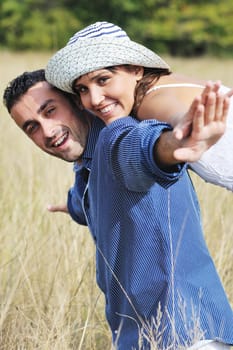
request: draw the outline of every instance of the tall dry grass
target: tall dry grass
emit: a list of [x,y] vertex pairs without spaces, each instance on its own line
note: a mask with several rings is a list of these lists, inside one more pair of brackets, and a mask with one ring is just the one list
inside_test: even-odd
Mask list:
[[[79,349],[86,350],[110,349],[110,334],[105,321],[103,297],[95,283],[95,254],[93,242],[87,229],[77,225],[66,215],[60,213],[52,214],[47,212],[46,207],[47,203],[56,203],[65,201],[67,191],[73,180],[72,165],[44,154],[31,143],[15,125],[1,104],[0,110],[1,122],[0,174],[0,210],[1,214],[0,233],[0,350],[26,349],[57,350]],[[232,221],[233,195],[228,191],[206,183],[193,174],[194,182],[200,199],[207,242],[230,300],[233,305],[233,232]],[[226,85],[233,86],[233,62],[213,59],[194,59],[186,60],[167,58],[174,70],[203,78],[221,79]],[[24,54],[18,53],[0,52],[0,88],[1,96],[8,81],[24,71],[44,67],[50,55],[30,53]]]

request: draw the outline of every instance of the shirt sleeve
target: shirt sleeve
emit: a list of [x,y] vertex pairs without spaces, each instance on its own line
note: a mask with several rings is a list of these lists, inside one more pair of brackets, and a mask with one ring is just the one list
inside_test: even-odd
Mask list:
[[75,175],[75,181],[73,187],[70,188],[68,192],[67,203],[68,210],[71,217],[74,221],[81,225],[83,225],[87,226],[86,218],[83,209],[82,204],[82,200],[84,193],[85,188],[87,184],[85,182],[83,178],[81,177],[79,172],[78,171]]
[[170,130],[172,129],[170,125],[153,120],[147,120],[140,122],[137,121],[132,118],[121,118],[116,122],[112,122],[105,133],[104,141],[107,159],[114,176],[128,189],[134,191],[147,191],[150,187],[156,183],[166,188],[178,180],[182,175],[186,168],[185,164],[178,164],[174,167],[172,172],[166,172],[161,170],[154,159],[154,145],[164,130]]

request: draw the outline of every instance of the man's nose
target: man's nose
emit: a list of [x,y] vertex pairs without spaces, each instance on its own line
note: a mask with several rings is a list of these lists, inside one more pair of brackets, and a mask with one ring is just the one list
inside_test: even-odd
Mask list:
[[41,123],[41,125],[43,132],[44,137],[49,138],[51,138],[55,136],[56,135],[56,131],[54,123],[52,119],[44,119]]

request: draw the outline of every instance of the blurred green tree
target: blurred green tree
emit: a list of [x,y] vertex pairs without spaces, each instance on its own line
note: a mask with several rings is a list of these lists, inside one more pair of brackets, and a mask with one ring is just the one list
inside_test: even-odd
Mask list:
[[82,0],[20,0],[0,0],[0,46],[12,49],[34,49],[55,50],[65,45],[68,39],[74,32],[91,23],[104,20],[116,23],[125,29],[133,39],[146,45],[157,52],[187,56],[209,54],[220,55],[218,54],[233,55],[233,0],[196,0],[195,2],[187,0],[113,0],[109,1],[103,0],[90,1]]

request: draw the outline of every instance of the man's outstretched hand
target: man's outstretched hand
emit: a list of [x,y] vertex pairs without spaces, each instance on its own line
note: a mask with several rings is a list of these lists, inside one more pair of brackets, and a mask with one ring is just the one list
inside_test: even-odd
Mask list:
[[66,204],[57,205],[53,205],[49,204],[48,206],[47,204],[47,210],[50,212],[59,212],[68,213],[68,209]]

